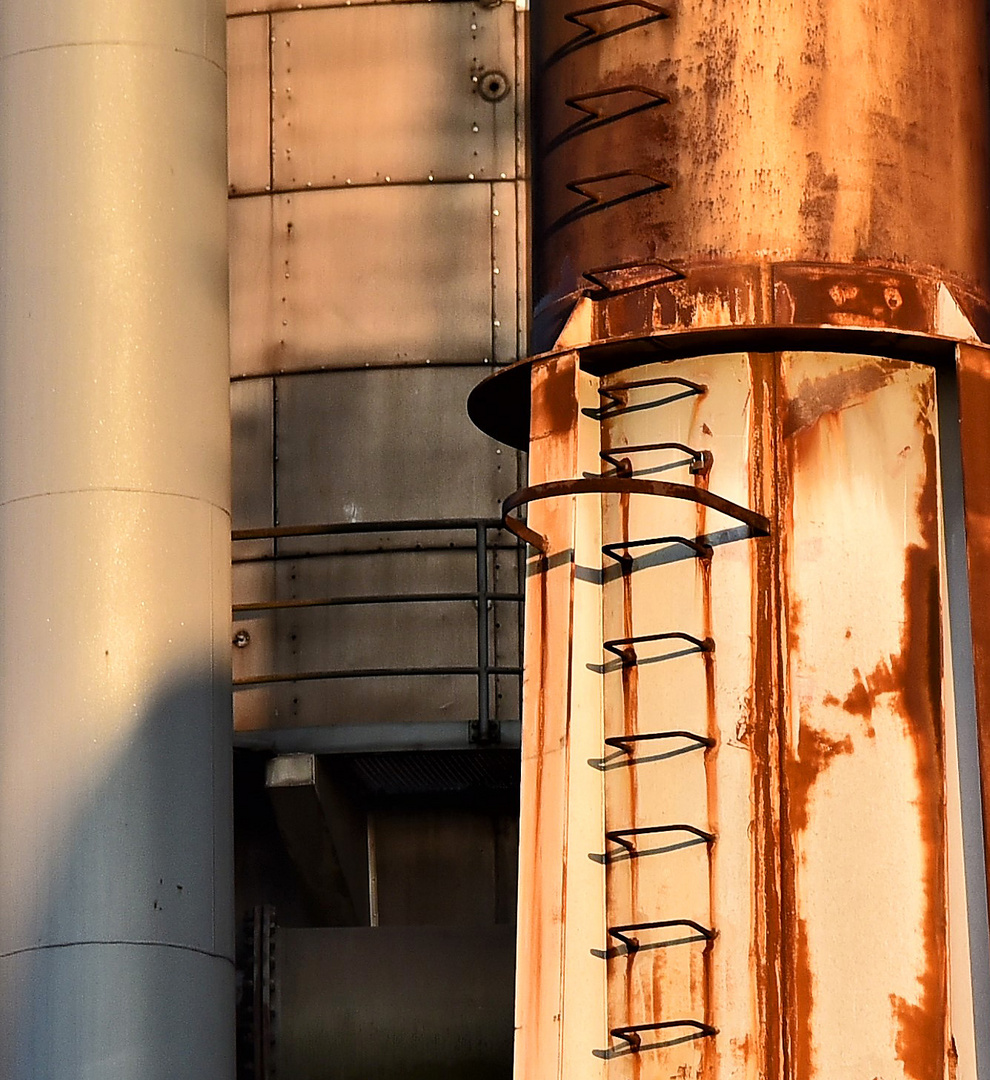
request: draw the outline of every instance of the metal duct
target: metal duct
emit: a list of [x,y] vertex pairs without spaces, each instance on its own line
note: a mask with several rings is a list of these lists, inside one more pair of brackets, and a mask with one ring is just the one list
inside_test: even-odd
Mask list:
[[227,343],[224,9],[219,0],[95,0],[85,3],[8,1],[0,9],[0,619],[0,1074],[11,1080],[221,1079],[233,1075],[233,1009],[229,639],[229,427]]

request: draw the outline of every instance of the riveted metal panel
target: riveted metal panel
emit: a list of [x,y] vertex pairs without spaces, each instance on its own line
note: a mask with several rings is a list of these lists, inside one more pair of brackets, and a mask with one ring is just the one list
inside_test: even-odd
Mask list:
[[284,258],[274,242],[277,232],[277,198],[261,195],[228,200],[228,235],[231,377],[269,373],[277,369],[280,335],[276,329],[280,319],[281,283],[274,279],[277,271],[284,280],[285,267],[276,264],[276,258]]
[[[232,529],[259,528],[273,524],[274,475],[273,452],[273,380],[263,378],[234,381],[230,385],[232,444],[232,459],[237,464],[233,474],[232,509]],[[236,554],[243,558],[247,553],[244,545],[239,545]]]
[[492,267],[493,355],[496,363],[511,363],[520,357],[523,344],[520,338],[520,296],[522,251],[520,246],[518,202],[521,192],[520,186],[513,182],[492,184]]
[[228,181],[230,193],[268,190],[271,182],[271,118],[270,23],[267,14],[227,20]]
[[[462,2],[335,7],[276,15],[272,19],[273,41],[274,174],[276,190],[290,190],[307,187],[498,178],[514,174],[515,146],[515,30],[513,5],[484,6]],[[489,101],[483,96],[495,71],[502,82],[499,101]]]
[[435,363],[491,360],[491,194],[489,185],[467,183],[455,185],[403,186],[321,191],[231,200],[231,252],[232,370],[235,375],[328,367],[359,367],[431,361]]
[[514,487],[516,480],[516,455],[492,442],[472,427],[463,406],[468,390],[478,378],[477,367],[451,369],[418,368],[319,373],[277,379],[278,460],[276,467],[279,521],[284,524],[308,521],[349,522],[437,518],[496,516],[500,502]]

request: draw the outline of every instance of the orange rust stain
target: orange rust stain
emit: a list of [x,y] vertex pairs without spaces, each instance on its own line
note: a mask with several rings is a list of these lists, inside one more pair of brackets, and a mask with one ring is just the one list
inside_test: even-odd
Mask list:
[[545,362],[545,370],[540,378],[532,379],[531,438],[535,440],[549,436],[569,434],[577,424],[578,416],[577,398],[572,391],[573,383],[570,374],[574,361],[572,357],[564,357]]
[[788,1011],[790,1030],[791,1066],[795,1080],[810,1080],[814,1075],[814,1051],[812,1027],[815,987],[814,975],[811,966],[806,921],[797,916],[792,908],[788,912],[793,938],[791,979],[790,988],[793,998]]
[[784,1025],[782,972],[784,961],[780,828],[778,819],[780,700],[782,660],[779,644],[781,620],[778,469],[775,457],[777,442],[776,388],[779,377],[777,356],[753,353],[750,358],[751,418],[749,480],[750,505],[769,517],[775,526],[771,537],[754,541],[751,548],[754,580],[752,596],[752,692],[748,703],[753,797],[753,869],[755,893],[753,908],[754,974],[756,997],[758,1044],[754,1049],[756,1072],[772,1080],[779,1080],[788,1073],[783,1055]]
[[783,424],[784,438],[793,436],[814,425],[824,416],[838,413],[845,409],[862,402],[870,395],[889,383],[893,375],[890,360],[880,363],[866,364],[814,380],[803,380],[796,393],[787,403]]
[[802,723],[800,730],[797,754],[788,762],[787,773],[789,823],[794,832],[804,831],[808,823],[808,802],[811,789],[818,777],[831,763],[835,756],[853,753],[852,738],[847,734],[841,739],[833,739],[823,732]]

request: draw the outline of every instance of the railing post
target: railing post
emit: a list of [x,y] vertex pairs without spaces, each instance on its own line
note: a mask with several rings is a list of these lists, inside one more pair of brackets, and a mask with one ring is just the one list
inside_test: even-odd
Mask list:
[[490,713],[489,686],[490,661],[489,653],[487,537],[487,525],[480,520],[476,525],[477,611],[478,661],[478,714],[477,723],[473,733],[473,741],[483,745],[492,741],[492,729]]

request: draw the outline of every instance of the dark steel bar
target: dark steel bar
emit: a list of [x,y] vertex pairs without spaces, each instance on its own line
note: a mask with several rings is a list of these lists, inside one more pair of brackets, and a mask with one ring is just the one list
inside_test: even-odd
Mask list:
[[615,736],[609,737],[604,740],[605,745],[619,749],[627,753],[631,753],[631,744],[648,741],[654,741],[675,738],[683,738],[697,743],[707,748],[715,747],[716,739],[685,730],[672,730],[660,732]]
[[[591,284],[583,290],[584,295],[593,300],[622,295],[652,286],[681,280],[684,276],[677,269],[663,262],[647,263],[637,261],[594,267],[583,272],[582,277]],[[669,189],[670,185],[657,180],[652,187],[643,189],[623,198],[609,201],[608,206],[612,206],[636,196]],[[632,277],[634,271],[644,272],[633,280],[609,282],[607,275],[614,275]],[[653,179],[639,172],[644,178]]]
[[[667,543],[677,543],[687,547],[695,553],[700,559],[711,559],[713,555],[713,549],[711,545],[696,540],[674,535],[602,545],[602,553],[623,565],[632,565],[633,559],[627,552],[633,548],[657,546]],[[617,553],[621,550],[626,552],[625,556]]]
[[683,926],[689,927],[697,932],[702,940],[711,941],[716,937],[716,931],[689,919],[674,919],[607,927],[608,935],[620,941],[630,953],[638,951],[641,946],[638,939],[629,937],[628,934],[636,931]]
[[628,1043],[632,1052],[638,1052],[642,1045],[641,1033],[666,1030],[681,1027],[692,1027],[697,1029],[697,1034],[688,1038],[702,1038],[717,1035],[717,1029],[700,1021],[689,1019],[683,1019],[619,1027],[611,1029],[609,1034]]
[[678,823],[666,825],[607,831],[605,835],[606,839],[619,845],[631,854],[636,855],[635,844],[626,838],[648,835],[655,835],[673,832],[686,832],[696,836],[707,844],[713,843],[716,838],[714,834],[689,824]]
[[603,648],[621,659],[624,665],[630,666],[635,664],[637,660],[633,646],[637,644],[666,640],[684,640],[695,646],[702,652],[713,652],[716,644],[711,637],[700,639],[689,634],[681,632],[667,632],[652,635],[643,635],[619,639],[613,639],[603,642]]
[[[236,688],[319,680],[374,678],[426,676],[468,676],[477,677],[478,669],[475,665],[451,667],[414,667],[398,668],[330,670],[252,676],[234,680],[232,685]],[[522,668],[509,666],[490,666],[488,674],[503,675],[522,675]]]
[[487,527],[480,522],[476,529],[477,599],[478,698],[477,742],[487,744],[491,739],[491,720],[490,715],[488,589],[487,542]]
[[599,455],[601,460],[615,467],[619,475],[631,475],[631,464],[627,467],[624,462],[629,459],[617,455],[627,455],[665,449],[677,449],[688,455],[692,459],[690,469],[691,474],[706,476],[710,472],[713,462],[713,453],[705,449],[699,450],[679,442],[660,442],[651,444],[642,444],[601,451]]
[[[647,12],[647,19],[664,19],[669,17],[669,12],[666,8],[647,0],[609,0],[607,2],[565,13],[563,19],[580,27],[585,32],[581,37],[596,37],[603,36],[603,32],[585,21],[588,16],[625,7],[639,8]],[[628,29],[647,20],[641,19],[623,28]]]
[[[371,605],[413,603],[438,603],[475,601],[477,593],[434,594],[380,594],[344,597],[281,600],[236,604],[231,608],[235,614],[259,611],[323,607]],[[522,603],[524,598],[521,594],[488,593],[488,601]]]
[[695,502],[720,512],[747,525],[754,536],[767,536],[770,532],[770,524],[767,518],[747,508],[739,506],[703,488],[670,482],[610,476],[554,481],[520,489],[502,503],[503,523],[509,531],[546,554],[549,542],[546,537],[530,528],[519,519],[510,516],[512,510],[531,502],[557,497],[591,493],[644,494]]
[[457,518],[453,519],[433,519],[378,522],[362,522],[326,523],[233,530],[231,536],[234,541],[297,537],[383,533],[474,530],[481,525],[490,528],[502,528],[500,519]]

